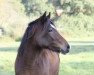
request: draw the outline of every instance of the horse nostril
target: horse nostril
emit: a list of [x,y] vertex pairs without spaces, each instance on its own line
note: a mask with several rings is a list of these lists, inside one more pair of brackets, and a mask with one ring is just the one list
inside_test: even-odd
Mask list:
[[70,46],[68,44],[67,49],[70,49]]

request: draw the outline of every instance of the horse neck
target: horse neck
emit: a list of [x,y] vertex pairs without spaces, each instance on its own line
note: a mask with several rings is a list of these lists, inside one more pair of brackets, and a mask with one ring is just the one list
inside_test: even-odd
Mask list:
[[33,40],[28,40],[26,43],[21,45],[19,49],[18,55],[22,58],[26,58],[22,60],[25,60],[30,62],[31,59],[31,62],[35,60],[36,58],[37,57],[38,57],[42,50],[37,46],[34,44]]
[[31,43],[27,43],[26,47],[24,51],[24,55],[26,55],[30,57],[31,55],[31,57],[35,57],[36,55],[40,54],[41,50],[39,47]]

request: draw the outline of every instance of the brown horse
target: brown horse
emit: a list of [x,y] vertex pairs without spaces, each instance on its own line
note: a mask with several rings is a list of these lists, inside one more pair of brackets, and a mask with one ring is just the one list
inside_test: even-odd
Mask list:
[[46,17],[46,11],[41,17],[34,21],[29,24],[27,28],[21,43],[20,47],[18,51],[18,53],[15,64],[15,75],[58,75],[59,69],[59,54],[60,52],[64,54],[68,53],[69,51],[69,45],[65,39],[60,35],[56,29],[55,25],[53,23],[50,18],[50,13]]

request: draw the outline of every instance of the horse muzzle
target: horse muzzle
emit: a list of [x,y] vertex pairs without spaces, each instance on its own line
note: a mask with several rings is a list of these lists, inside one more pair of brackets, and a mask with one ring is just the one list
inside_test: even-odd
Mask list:
[[60,49],[60,52],[63,54],[69,53],[70,47],[69,45],[65,48]]

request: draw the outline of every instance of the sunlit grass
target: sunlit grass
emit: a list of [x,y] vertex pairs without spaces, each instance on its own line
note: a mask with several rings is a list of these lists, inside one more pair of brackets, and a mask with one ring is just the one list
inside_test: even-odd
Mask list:
[[[16,55],[16,52],[11,52],[7,51],[9,52],[0,52],[0,72],[10,72],[14,71],[14,63]],[[0,73],[0,75],[1,75],[1,74]]]
[[94,73],[94,59],[93,61],[94,57],[94,52],[85,52],[77,54],[65,55],[67,56],[60,55],[61,60],[60,69],[60,75],[93,75]]
[[10,48],[13,47],[18,47],[20,43],[21,42],[3,42],[1,43],[0,41],[0,49],[2,47],[6,47],[4,48],[8,47]]

